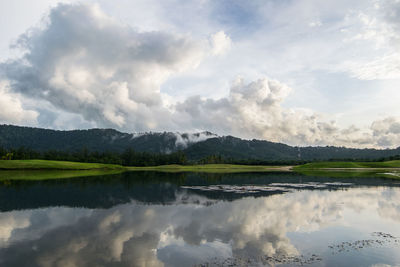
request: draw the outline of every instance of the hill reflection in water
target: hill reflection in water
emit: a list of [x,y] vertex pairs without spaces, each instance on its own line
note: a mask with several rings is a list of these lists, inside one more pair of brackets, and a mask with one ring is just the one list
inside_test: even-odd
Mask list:
[[[41,182],[15,182],[1,187],[0,240],[0,265],[5,266],[191,266],[204,263],[217,266],[226,263],[248,261],[247,265],[274,264],[289,256],[293,258],[292,265],[301,258],[321,258],[311,266],[370,266],[376,264],[394,264],[400,262],[400,251],[396,237],[400,237],[400,188],[389,184],[393,181],[370,178],[339,179],[308,177],[289,173],[283,174],[235,174],[211,176],[196,174],[182,174],[129,173],[110,177],[99,177]],[[328,247],[344,242],[370,239],[373,232],[389,233],[394,239],[378,242],[369,242],[370,246],[342,251]]]

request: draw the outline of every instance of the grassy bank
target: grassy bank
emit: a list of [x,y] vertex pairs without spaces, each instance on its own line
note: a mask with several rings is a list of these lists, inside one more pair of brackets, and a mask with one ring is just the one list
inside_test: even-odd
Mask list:
[[303,165],[297,166],[293,168],[295,171],[301,170],[305,170],[328,169],[361,169],[359,170],[366,169],[381,169],[400,168],[400,160],[393,160],[395,161],[373,162],[320,162],[308,163]]
[[146,167],[126,167],[119,165],[92,163],[85,163],[61,161],[35,160],[0,160],[0,183],[6,183],[11,180],[41,180],[58,179],[105,175],[120,173],[126,171],[147,171],[170,172],[195,172],[218,173],[254,172],[281,171],[288,171],[288,167],[274,166],[255,166],[241,165],[219,164],[197,165],[190,165],[186,166],[178,165],[170,165]]
[[127,167],[119,165],[95,163],[87,163],[63,161],[37,160],[0,160],[0,170],[82,170],[105,169],[111,170],[118,169],[133,171],[144,171],[148,170],[153,171],[183,171],[190,172],[215,170],[216,171],[275,171],[302,170],[345,169],[375,169],[396,168],[400,168],[400,160],[380,162],[319,162],[309,163],[293,167],[291,166],[275,166],[253,165],[218,164],[190,165],[168,165],[141,167]]
[[0,160],[0,170],[115,170],[138,171],[155,171],[178,172],[199,172],[206,171],[227,172],[231,171],[235,172],[256,171],[277,171],[288,170],[288,167],[276,166],[258,166],[244,165],[222,164],[189,165],[167,165],[143,167],[127,167],[119,165],[92,163],[86,163],[62,161],[36,160]]
[[274,166],[255,166],[241,165],[219,164],[197,165],[190,165],[186,166],[178,165],[170,165],[146,167],[127,167],[119,165],[92,163],[87,163],[60,161],[36,160],[0,160],[0,182],[6,182],[10,180],[44,180],[81,177],[114,174],[126,171],[146,171],[169,172],[195,172],[218,173],[254,172],[281,171],[288,171],[288,167]]
[[388,169],[380,169],[364,168],[362,169],[298,169],[294,171],[294,172],[308,176],[324,177],[339,178],[345,178],[372,177],[377,178],[375,177],[395,179],[400,179],[400,173],[398,170]]
[[125,170],[113,169],[115,170],[103,169],[95,169],[91,170],[0,170],[0,183],[5,183],[11,180],[31,180],[33,181],[59,179],[73,178],[95,176],[104,175],[108,175],[117,174],[122,172]]
[[108,164],[92,163],[85,163],[75,162],[61,161],[39,160],[0,160],[0,170],[111,170],[124,169],[124,167],[117,165]]
[[290,166],[267,166],[221,164],[189,165],[171,165],[140,167],[126,167],[119,165],[92,163],[87,163],[60,161],[36,160],[0,160],[0,180],[9,179],[37,180],[67,178],[109,174],[127,171],[146,171],[169,172],[193,172],[216,173],[263,172],[272,172],[293,171],[307,175],[324,176],[353,176],[364,175],[368,172],[372,175],[379,173],[395,178],[399,178],[400,168],[400,160],[395,161],[377,162],[320,162],[310,163],[294,167]]
[[127,170],[132,171],[149,171],[172,172],[202,172],[221,173],[244,172],[256,172],[279,171],[289,171],[291,166],[262,166],[244,165],[222,164],[206,164],[204,165],[164,165],[160,166],[140,167],[127,167]]
[[297,171],[308,170],[339,170],[343,169],[354,170],[360,170],[387,169],[400,168],[400,160],[380,162],[318,162],[310,163],[293,167],[291,166],[273,166],[251,165],[219,164],[191,165],[170,165],[139,167],[127,167],[119,165],[95,163],[87,163],[63,161],[37,160],[0,160],[0,170],[116,170],[139,171],[154,171],[177,172],[247,172],[280,171],[288,171],[293,170]]
[[294,167],[293,171],[309,176],[322,176],[342,178],[347,177],[378,177],[396,179],[400,179],[400,160],[393,160],[395,161],[373,162],[320,162],[310,163]]

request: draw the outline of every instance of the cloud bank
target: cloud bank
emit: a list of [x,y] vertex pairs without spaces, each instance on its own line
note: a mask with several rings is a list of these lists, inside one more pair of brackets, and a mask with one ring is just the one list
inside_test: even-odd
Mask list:
[[0,122],[16,123],[29,124],[33,124],[37,122],[38,112],[31,110],[24,109],[20,100],[20,96],[14,93],[10,92],[10,84],[5,81],[0,81],[0,104],[1,108],[0,117]]
[[[262,75],[258,79],[248,82],[243,78],[238,78],[232,82],[227,95],[218,99],[193,96],[177,101],[163,91],[162,86],[167,80],[194,69],[205,61],[223,56],[228,56],[234,41],[222,30],[202,39],[175,33],[156,31],[140,31],[122,23],[104,13],[98,5],[74,4],[61,4],[50,10],[45,24],[24,33],[14,45],[25,52],[19,59],[2,62],[0,66],[1,77],[0,102],[4,108],[0,113],[0,120],[11,123],[34,124],[40,119],[47,121],[46,125],[62,128],[57,118],[76,127],[86,124],[101,127],[111,127],[126,131],[197,131],[208,130],[218,134],[233,135],[250,139],[258,138],[298,145],[341,145],[355,147],[397,147],[400,143],[400,134],[397,130],[399,119],[394,117],[372,122],[370,128],[359,128],[355,126],[341,128],[328,116],[303,108],[285,108],[284,103],[292,89],[283,83]],[[29,99],[29,105],[24,105],[23,99]]]
[[139,130],[153,128],[154,119],[162,121],[162,114],[165,112],[159,86],[171,75],[196,66],[203,56],[204,50],[201,42],[195,42],[188,37],[156,32],[140,33],[128,26],[122,25],[106,15],[95,5],[60,5],[50,11],[48,24],[42,29],[34,29],[19,38],[17,45],[26,51],[24,57],[19,60],[3,64],[2,67],[8,79],[12,81],[13,91],[32,97],[49,101],[55,107],[73,113],[81,114],[87,121],[95,121],[102,125],[122,127],[128,124],[133,128]]

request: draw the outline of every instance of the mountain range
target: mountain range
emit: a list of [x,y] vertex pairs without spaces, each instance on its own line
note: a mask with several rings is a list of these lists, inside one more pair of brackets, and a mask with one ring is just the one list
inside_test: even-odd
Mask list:
[[393,149],[362,149],[328,146],[306,147],[290,146],[285,144],[253,139],[247,140],[231,136],[219,136],[210,132],[188,133],[158,132],[132,133],[125,133],[112,129],[71,130],[67,131],[9,125],[0,125],[0,146],[8,149],[23,147],[42,152],[50,150],[67,151],[78,151],[84,148],[89,150],[102,152],[107,151],[122,152],[129,148],[139,151],[167,154],[172,152],[183,151],[189,160],[198,160],[211,155],[219,155],[224,158],[230,158],[238,160],[262,160],[269,161],[292,160],[320,160],[343,159],[373,160],[385,157],[400,155],[400,147]]

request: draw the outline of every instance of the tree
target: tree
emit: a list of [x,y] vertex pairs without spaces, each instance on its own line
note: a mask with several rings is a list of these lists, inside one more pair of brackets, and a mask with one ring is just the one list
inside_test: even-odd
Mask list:
[[8,153],[4,156],[2,156],[2,160],[12,160],[13,156],[13,153]]

